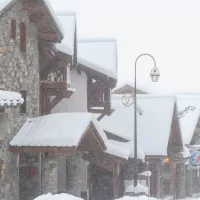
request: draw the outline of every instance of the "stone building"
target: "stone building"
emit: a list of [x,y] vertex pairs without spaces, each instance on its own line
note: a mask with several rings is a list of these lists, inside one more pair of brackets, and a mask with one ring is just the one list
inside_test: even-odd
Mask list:
[[[5,90],[0,90],[0,125],[1,135],[0,144],[1,142],[0,151],[0,186],[1,184],[0,191],[0,199],[4,200],[5,199],[14,199],[14,195],[17,199],[19,194],[18,192],[19,190],[18,179],[18,166],[19,158],[18,154],[13,154],[9,152],[9,142],[10,140],[13,136],[13,134],[19,127],[24,120],[24,114],[22,114],[23,109],[23,105],[20,109],[20,104],[22,104],[24,100],[22,98],[20,93],[7,91]],[[6,77],[6,73],[4,71],[3,74],[0,74]],[[13,70],[14,73],[17,74],[17,70]],[[2,85],[6,86],[7,85],[3,82],[2,81]],[[12,89],[12,83],[8,86]],[[6,59],[5,62],[6,64]]]
[[[117,68],[116,40],[112,39],[87,41],[77,42],[76,29],[76,15],[72,12],[67,12],[60,15],[56,15],[47,0],[8,0],[1,4],[0,21],[2,30],[0,40],[2,46],[0,55],[1,63],[0,84],[2,89],[21,93],[25,103],[20,108],[10,108],[12,100],[14,106],[22,102],[20,94],[16,99],[8,99],[3,96],[0,102],[3,106],[0,118],[1,124],[1,173],[0,182],[1,188],[0,199],[5,200],[30,200],[43,193],[50,192],[54,193],[65,192],[86,198],[94,198],[91,188],[91,182],[88,162],[98,166],[102,166],[111,170],[113,185],[112,190],[116,197],[116,186],[118,174],[118,166],[122,164],[124,160],[115,155],[114,147],[108,145],[105,133],[96,119],[90,112],[98,113],[102,116],[111,114],[110,92],[112,88],[116,86]],[[95,50],[97,59],[93,60],[93,54]],[[2,103],[6,99],[7,107]],[[107,52],[101,50],[108,48]],[[110,63],[104,63],[107,59]],[[76,126],[80,123],[84,126]]]
[[0,15],[1,37],[0,36],[1,52],[0,60],[1,59],[0,87],[5,90],[14,91],[21,93],[25,100],[24,104],[21,108],[9,108],[9,102],[8,106],[1,110],[2,112],[0,122],[1,120],[1,139],[2,165],[0,181],[1,188],[0,195],[0,199],[5,200],[13,200],[18,199],[19,195],[18,173],[19,159],[19,154],[9,152],[9,142],[17,131],[21,126],[27,117],[35,117],[39,115],[39,63],[38,40],[37,30],[35,24],[30,21],[28,12],[24,10],[22,1],[5,1],[0,3],[1,7]]

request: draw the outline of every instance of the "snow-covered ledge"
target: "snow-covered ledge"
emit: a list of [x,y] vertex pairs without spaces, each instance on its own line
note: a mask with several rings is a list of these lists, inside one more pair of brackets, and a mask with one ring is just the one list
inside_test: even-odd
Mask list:
[[143,185],[138,182],[137,186],[135,188],[134,185],[134,180],[125,180],[124,182],[125,190],[125,194],[144,194],[148,195],[148,187]]
[[20,93],[3,90],[0,90],[0,107],[15,107],[20,105],[23,104],[24,100],[21,95]]
[[151,177],[152,174],[151,171],[145,171],[141,173],[139,173],[140,176]]

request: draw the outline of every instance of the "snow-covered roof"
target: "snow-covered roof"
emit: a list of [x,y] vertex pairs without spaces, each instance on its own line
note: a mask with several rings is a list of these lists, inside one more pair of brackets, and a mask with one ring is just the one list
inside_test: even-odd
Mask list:
[[74,53],[74,42],[75,38],[76,20],[76,13],[74,12],[69,11],[61,14],[57,14],[58,19],[62,26],[64,30],[64,38],[61,43],[62,44],[56,44],[56,48],[60,51],[61,51],[69,55],[73,55]]
[[24,100],[21,95],[20,93],[8,91],[2,90],[0,90],[0,107],[15,107],[15,106],[23,104]]
[[130,152],[128,148],[126,148],[126,146],[121,142],[116,141],[112,140],[108,140],[107,144],[107,148],[105,152],[112,155],[128,160],[129,156],[130,156]]
[[[131,142],[120,142],[112,140],[108,140],[107,143],[107,148],[105,152],[112,155],[123,158],[128,160],[130,158],[134,158],[134,152],[133,147]],[[145,155],[141,149],[142,148],[138,147],[137,156],[137,158],[143,161],[144,161],[145,157]]]
[[[43,2],[47,9],[48,9],[49,13],[58,29],[59,33],[63,36],[64,36],[64,34],[62,26],[59,21],[49,1],[50,0],[44,0],[40,2]],[[2,13],[5,8],[8,7],[16,2],[18,0],[0,0],[0,13]]]
[[[124,196],[121,198],[115,200],[158,200],[158,199],[154,197],[150,197],[146,195],[138,195],[140,196],[136,195],[138,196]],[[170,197],[166,198],[164,199],[167,200],[171,199],[171,197]]]
[[[138,146],[141,148],[145,155],[154,155],[167,156],[167,150],[173,115],[176,99],[176,97],[171,95],[162,96],[160,95],[145,95],[137,95],[137,103],[142,107],[144,111],[142,115],[138,115],[137,121],[138,121],[137,128],[138,126]],[[134,145],[133,141],[134,137],[134,104],[129,107],[125,107],[121,102],[122,95],[112,95],[112,103],[115,110],[111,116],[105,116],[100,122],[100,124],[104,130],[125,138],[130,139],[131,141],[132,152],[134,152]]]
[[10,5],[10,4],[15,2],[17,0],[1,0],[0,3],[0,13],[1,13],[3,9]]
[[64,36],[64,31],[62,25],[58,19],[55,13],[55,12],[52,7],[49,1],[50,0],[45,0],[43,1],[47,7],[48,11],[49,11],[51,16],[52,16],[52,18],[57,26],[58,29],[62,36]]
[[184,110],[186,107],[191,106],[196,107],[196,109],[187,113],[181,118],[179,120],[180,127],[182,138],[184,144],[190,144],[198,121],[200,116],[200,95],[179,95],[181,94],[175,96],[177,96],[177,107],[178,111]]
[[78,62],[83,65],[94,70],[106,75],[112,78],[117,79],[117,41],[114,39],[105,39],[101,38],[103,39],[91,39],[79,40],[78,43]]
[[[126,86],[129,86],[133,88],[135,87],[134,84],[134,82],[128,81],[122,83],[118,83],[116,87],[112,89],[114,90],[112,90],[113,92],[122,88]],[[137,82],[137,89],[145,93],[151,93],[151,91],[150,91],[142,86],[141,87],[140,83]]]
[[55,147],[74,147],[78,146],[79,142],[89,126],[92,123],[96,129],[99,136],[102,140],[106,147],[107,138],[104,132],[101,128],[96,120],[91,113],[54,113],[56,114],[45,115],[45,116],[29,119],[25,123],[19,131],[14,137],[10,143],[11,146],[32,146],[48,147],[46,146]]

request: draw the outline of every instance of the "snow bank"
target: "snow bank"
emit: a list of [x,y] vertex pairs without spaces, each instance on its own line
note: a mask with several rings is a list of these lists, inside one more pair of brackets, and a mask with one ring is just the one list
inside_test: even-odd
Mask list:
[[134,187],[134,180],[125,180],[124,183],[125,189],[125,193],[133,193],[137,194],[142,193],[148,194],[148,187],[143,185],[139,183],[138,183],[136,187]]
[[121,198],[117,199],[118,200],[158,200],[156,198],[150,197],[143,195],[142,196],[134,197],[129,196],[125,196]]
[[57,194],[53,195],[50,193],[43,195],[36,198],[33,200],[82,200],[84,199],[80,198],[67,194],[63,194],[65,193],[61,194]]

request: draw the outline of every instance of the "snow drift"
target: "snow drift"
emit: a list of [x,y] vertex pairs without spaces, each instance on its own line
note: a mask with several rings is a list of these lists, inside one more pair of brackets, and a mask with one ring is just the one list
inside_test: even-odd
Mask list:
[[33,200],[84,200],[81,198],[79,198],[72,195],[66,194],[65,193],[52,195],[53,194],[50,193],[43,195],[36,198]]

